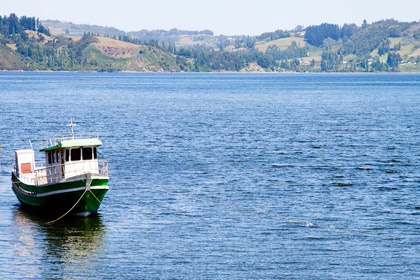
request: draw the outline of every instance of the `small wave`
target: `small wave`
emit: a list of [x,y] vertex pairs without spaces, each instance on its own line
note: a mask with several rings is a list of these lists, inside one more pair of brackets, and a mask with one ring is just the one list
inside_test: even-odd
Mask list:
[[413,224],[407,221],[394,221],[394,224],[403,225],[411,225]]
[[315,149],[319,149],[325,146],[326,145],[312,145],[311,148]]
[[366,167],[356,167],[357,170],[370,171],[372,170],[372,168]]
[[346,187],[354,185],[351,183],[339,183],[335,182],[333,183],[332,184],[332,185],[340,187]]
[[325,240],[326,238],[325,237],[313,236],[308,236],[307,239],[314,240]]
[[295,165],[287,164],[281,164],[275,163],[271,165],[273,166],[271,167],[275,168],[290,167],[295,167]]
[[382,191],[389,191],[398,190],[398,188],[394,187],[386,187],[382,186],[377,188],[379,189],[377,190]]

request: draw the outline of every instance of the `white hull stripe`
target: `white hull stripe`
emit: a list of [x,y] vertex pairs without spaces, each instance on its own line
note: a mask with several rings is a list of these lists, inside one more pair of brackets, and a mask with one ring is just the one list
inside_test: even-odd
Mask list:
[[[86,187],[79,187],[77,188],[73,188],[69,189],[59,190],[49,192],[38,194],[33,195],[29,194],[30,196],[35,197],[42,197],[59,194],[73,192],[86,190]],[[107,186],[93,186],[89,188],[92,190],[109,190],[109,187]],[[19,187],[18,190],[22,192]],[[13,185],[14,185],[16,186],[17,185],[13,183]],[[23,193],[26,195],[29,195],[25,193]]]
[[[81,187],[77,188],[74,188],[62,190],[53,191],[39,194],[36,195],[36,197],[43,197],[58,194],[66,193],[71,192],[82,191],[86,189],[86,187]],[[94,187],[90,187],[90,189],[105,190],[109,190],[109,187],[107,186],[92,186]]]

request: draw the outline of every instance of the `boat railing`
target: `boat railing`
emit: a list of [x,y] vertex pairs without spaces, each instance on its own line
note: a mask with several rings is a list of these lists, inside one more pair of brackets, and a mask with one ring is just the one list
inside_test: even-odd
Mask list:
[[[28,173],[20,173],[19,178],[23,183],[37,186],[40,185],[50,184],[62,182],[69,178],[89,173],[104,176],[109,176],[108,169],[108,164],[106,160],[94,160],[92,161],[86,161],[66,163],[62,164],[58,164],[46,167],[37,167],[34,172]],[[13,169],[16,175],[16,169],[14,165]]]
[[41,168],[46,167],[46,162],[44,161],[35,161],[35,165],[37,168]]
[[99,137],[98,133],[75,133],[72,135],[54,136],[54,137],[41,140],[41,145],[45,146],[46,148],[58,145],[61,141],[69,140],[82,139],[90,139],[95,138],[93,139],[98,139]]
[[14,163],[12,163],[12,172],[15,174],[17,174],[16,164]]

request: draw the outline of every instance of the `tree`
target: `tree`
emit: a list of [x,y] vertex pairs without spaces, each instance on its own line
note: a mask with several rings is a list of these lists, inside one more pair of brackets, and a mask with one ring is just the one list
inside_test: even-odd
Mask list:
[[305,39],[309,44],[319,47],[322,45],[325,39],[330,38],[334,40],[338,40],[340,35],[340,30],[338,25],[332,24],[323,23],[323,24],[316,26],[310,26],[306,28]]
[[48,36],[51,36],[50,31],[42,25],[39,25],[38,28],[38,32],[42,33]]
[[219,47],[220,51],[223,51],[230,43],[230,42],[227,36],[222,35],[220,36],[219,37]]
[[242,40],[238,39],[236,39],[234,43],[235,47],[236,49],[237,47],[237,49],[242,47]]
[[373,59],[372,64],[371,66],[374,71],[382,71],[386,70],[386,66],[381,62],[379,56],[375,56]]
[[362,29],[366,28],[368,24],[367,23],[366,19],[364,19],[362,25]]
[[393,69],[391,70],[395,70],[397,69],[399,64],[402,60],[401,55],[395,52],[388,52],[387,64]]
[[330,71],[337,70],[340,63],[341,63],[340,58],[340,56],[336,53],[338,52],[330,51],[324,51],[322,54],[321,67],[321,71]]
[[29,39],[28,36],[24,30],[22,30],[19,35],[20,35],[20,38],[25,41]]
[[359,29],[356,24],[344,24],[342,28],[340,30],[340,38],[345,42],[351,38],[353,34],[355,34]]
[[389,36],[393,38],[396,38],[401,36],[401,33],[398,27],[391,27],[389,30]]
[[267,32],[262,34],[255,39],[260,40],[270,41],[279,39],[283,38],[290,37],[290,33],[288,31],[282,30],[277,30],[274,32]]
[[15,34],[19,33],[23,30],[19,22],[19,18],[15,15],[17,14],[11,13],[8,19],[9,29],[9,34]]
[[401,42],[400,42],[396,44],[395,43],[393,49],[396,51],[401,50]]
[[298,25],[292,30],[297,33],[299,32],[302,32],[304,30],[304,26],[300,25]]
[[255,44],[255,41],[252,37],[248,36],[246,40],[246,47],[249,48],[254,48]]
[[387,53],[390,49],[390,43],[391,43],[389,39],[387,39],[387,40],[381,43],[378,48],[378,55],[381,56]]

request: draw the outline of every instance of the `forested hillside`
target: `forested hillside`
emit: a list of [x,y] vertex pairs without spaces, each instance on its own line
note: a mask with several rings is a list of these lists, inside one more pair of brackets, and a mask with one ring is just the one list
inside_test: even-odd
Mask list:
[[153,46],[147,45],[134,44],[108,38],[101,37],[86,33],[82,37],[51,36],[49,30],[33,18],[21,17],[11,14],[10,16],[0,17],[0,69],[7,70],[42,70],[67,71],[190,71],[192,67],[185,58],[178,57]]
[[307,27],[299,26],[292,30],[278,30],[261,34],[257,36],[233,36],[215,35],[210,31],[161,30],[125,32],[114,28],[89,25],[79,25],[57,21],[49,21],[41,22],[33,17],[11,15],[0,17],[0,69],[5,70],[99,71],[128,71],[205,72],[222,71],[279,72],[289,71],[300,72],[372,72],[395,71],[420,72],[420,22],[400,22],[393,20],[384,20],[372,23],[336,25],[327,23]]

